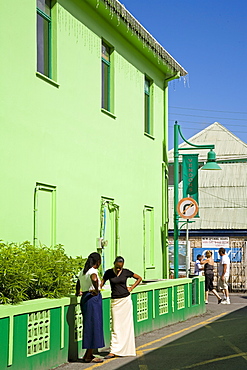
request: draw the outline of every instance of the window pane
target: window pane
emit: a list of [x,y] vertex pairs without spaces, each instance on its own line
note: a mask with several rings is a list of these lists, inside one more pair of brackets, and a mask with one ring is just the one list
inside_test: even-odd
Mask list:
[[38,14],[37,15],[37,71],[49,77],[49,22],[42,17]]
[[109,46],[105,45],[107,44],[102,43],[102,58],[103,58],[108,61],[110,61],[110,50]]
[[144,237],[145,257],[145,263],[146,267],[149,266],[153,266],[154,262],[154,220],[153,215],[154,210],[153,209],[149,209],[145,207],[144,210],[144,233],[145,239]]
[[109,66],[105,63],[102,60],[102,108],[109,110]]
[[150,104],[149,99],[150,99],[148,95],[145,94],[145,113],[144,111],[145,117],[145,132],[151,134],[150,129]]
[[48,15],[49,17],[51,14],[50,15],[51,11],[51,0],[37,0],[37,8],[38,8]]
[[145,80],[145,84],[144,88],[145,94],[148,94],[149,96],[150,90],[150,80],[149,82],[146,78]]

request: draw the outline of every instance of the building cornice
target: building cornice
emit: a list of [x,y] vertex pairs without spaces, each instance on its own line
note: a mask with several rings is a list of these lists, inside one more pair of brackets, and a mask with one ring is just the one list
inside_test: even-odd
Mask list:
[[151,51],[156,55],[159,60],[168,66],[172,73],[178,73],[182,76],[186,76],[188,72],[174,59],[154,37],[144,28],[130,12],[126,9],[124,5],[117,0],[96,0],[96,8],[99,9],[102,4],[109,12],[110,18],[115,15],[117,18],[119,23],[122,22],[125,24],[127,31],[130,31],[130,33],[136,35],[142,42]]

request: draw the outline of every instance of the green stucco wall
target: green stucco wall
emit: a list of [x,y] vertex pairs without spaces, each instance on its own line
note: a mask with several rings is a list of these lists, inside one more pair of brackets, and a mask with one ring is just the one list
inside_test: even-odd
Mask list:
[[[163,143],[167,142],[164,125],[167,114],[164,110],[164,66],[153,63],[153,56],[150,51],[150,60],[136,48],[137,39],[126,30],[120,35],[117,23],[102,17],[102,3],[98,12],[96,1],[70,1],[61,0],[53,7],[53,77],[58,86],[36,75],[36,7],[34,1],[2,2],[0,16],[0,46],[4,51],[0,59],[1,75],[0,94],[1,98],[0,115],[1,160],[0,225],[0,236],[5,242],[33,240],[34,208],[34,189],[37,182],[56,186],[56,211],[54,216],[56,227],[56,242],[64,245],[68,254],[86,256],[96,249],[96,241],[100,234],[100,202],[102,196],[112,198],[119,206],[119,229],[120,243],[117,252],[126,258],[126,266],[140,275],[144,275],[143,250],[143,209],[145,205],[154,207],[154,268],[146,270],[146,279],[163,277],[162,264],[164,259],[167,268],[167,260],[162,254],[162,177]],[[114,78],[113,117],[101,111],[101,37],[114,47],[113,59]],[[153,80],[153,138],[144,135],[144,74]],[[46,218],[43,214],[44,223],[49,223],[51,202],[49,193],[45,193],[43,205],[39,204],[47,214]],[[50,226],[40,224],[38,228],[47,230],[47,234],[38,231],[38,242],[50,244]],[[113,262],[108,260],[105,267],[110,267]],[[119,30],[123,31],[123,25],[119,25]]]

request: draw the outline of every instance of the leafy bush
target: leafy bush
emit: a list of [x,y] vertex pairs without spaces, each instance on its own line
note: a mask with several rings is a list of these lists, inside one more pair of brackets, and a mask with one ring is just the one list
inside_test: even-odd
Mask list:
[[75,292],[75,285],[78,273],[83,267],[86,260],[81,257],[72,258],[66,255],[64,248],[60,245],[55,247],[33,246],[27,241],[19,245],[14,243],[8,244],[0,243],[0,304],[18,303],[24,300],[28,300],[45,297],[50,298],[58,298]]

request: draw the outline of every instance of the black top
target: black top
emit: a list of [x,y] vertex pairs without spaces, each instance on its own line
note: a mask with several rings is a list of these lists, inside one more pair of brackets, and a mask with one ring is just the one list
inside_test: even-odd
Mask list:
[[126,297],[131,294],[130,293],[127,288],[126,282],[128,278],[133,277],[134,273],[131,271],[127,269],[122,269],[122,270],[119,276],[116,275],[113,269],[108,269],[105,273],[103,277],[104,282],[105,281],[109,280],[110,282],[112,294],[111,292],[111,298],[122,298]]
[[214,274],[214,266],[208,263],[205,263],[204,267],[204,271],[205,275],[209,275]]

